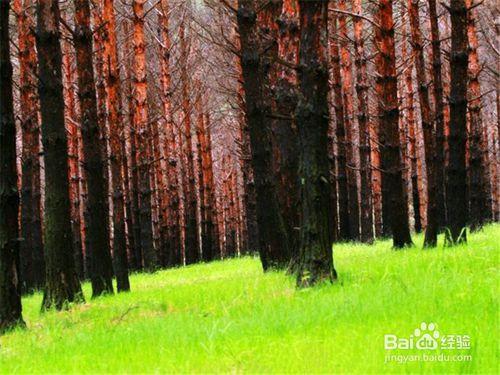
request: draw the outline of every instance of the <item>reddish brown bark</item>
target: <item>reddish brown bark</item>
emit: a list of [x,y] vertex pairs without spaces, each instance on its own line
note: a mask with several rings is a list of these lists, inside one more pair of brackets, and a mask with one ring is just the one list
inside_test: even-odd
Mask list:
[[394,247],[399,248],[412,244],[409,226],[408,209],[405,196],[402,170],[401,149],[398,127],[400,111],[399,113],[396,67],[396,62],[392,0],[380,0],[377,15],[377,22],[380,27],[375,28],[375,42],[377,49],[376,66],[378,76],[376,80],[376,90],[378,97],[380,123],[379,128],[379,141],[381,149],[382,186],[383,190],[383,204],[386,208],[392,229]]
[[[358,114],[357,116],[359,128],[360,158],[361,183],[360,188],[360,193],[361,203],[360,207],[361,227],[360,225],[361,234],[360,238],[362,242],[372,243],[374,239],[373,222],[372,185],[370,130],[370,124],[371,120],[369,112],[367,66],[367,59],[365,54],[364,45],[363,20],[359,17],[353,17],[354,41],[355,58],[356,74],[356,90],[358,101]],[[353,13],[362,14],[362,0],[354,0],[353,5]]]
[[114,0],[103,0],[103,19],[105,23],[103,27],[104,65],[106,96],[107,122],[109,127],[110,149],[109,157],[110,161],[112,199],[113,213],[112,217],[113,223],[113,245],[114,269],[117,281],[117,288],[118,292],[131,290],[128,275],[128,269],[125,218],[125,207],[123,185],[123,165],[125,149],[121,91],[120,72],[118,65],[117,38],[114,4]]
[[151,171],[151,161],[149,145],[150,125],[149,120],[147,100],[147,84],[146,51],[144,29],[144,8],[145,0],[133,0],[133,32],[134,54],[134,80],[133,84],[134,116],[134,128],[137,141],[138,183],[140,200],[139,201],[140,206],[139,210],[140,214],[139,220],[140,224],[140,241],[145,270],[152,271],[157,267],[157,258],[153,243],[152,218],[152,192],[150,179]]
[[70,187],[71,217],[72,223],[73,245],[75,265],[79,278],[83,280],[84,274],[84,257],[82,243],[81,198],[80,183],[81,185],[81,162],[80,157],[81,141],[81,135],[78,123],[78,118],[76,108],[76,93],[74,89],[75,84],[73,74],[73,70],[71,46],[69,42],[65,42],[63,45],[64,54],[63,59],[64,81],[65,116],[68,140],[68,152]]
[[[358,187],[359,171],[358,164],[359,154],[356,124],[353,119],[354,115],[352,66],[351,55],[349,48],[349,36],[347,26],[347,19],[345,15],[339,13],[338,20],[338,36],[340,40],[340,59],[342,82],[342,93],[344,108],[344,125],[346,133],[347,182],[348,188],[349,222],[350,239],[358,240],[360,236],[360,212],[358,196]],[[340,10],[347,11],[346,0],[338,0],[338,7]]]

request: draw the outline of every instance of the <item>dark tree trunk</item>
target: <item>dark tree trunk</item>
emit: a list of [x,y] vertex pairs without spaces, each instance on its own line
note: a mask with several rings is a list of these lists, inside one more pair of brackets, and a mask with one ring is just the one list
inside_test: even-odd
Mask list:
[[311,1],[301,0],[300,5],[300,25],[301,29],[300,60],[298,77],[299,85],[299,101],[296,111],[297,124],[300,144],[299,153],[299,176],[301,183],[301,201],[300,250],[297,280],[297,284],[302,287],[310,286],[323,281],[333,281],[337,276],[333,265],[332,252],[333,234],[332,211],[330,195],[331,186],[328,157],[328,88],[327,37],[328,1]]
[[19,194],[17,186],[16,151],[16,130],[14,118],[12,73],[13,69],[10,59],[9,18],[10,1],[0,1],[0,334],[19,325],[24,325],[22,317],[22,311],[19,280],[19,233],[18,222]]
[[375,41],[378,51],[376,61],[377,75],[376,90],[378,95],[380,124],[379,129],[379,141],[381,149],[381,159],[383,196],[384,228],[388,227],[386,218],[390,223],[393,236],[393,247],[400,248],[412,244],[409,225],[408,209],[403,178],[403,164],[401,158],[401,149],[399,133],[399,115],[396,67],[396,60],[392,0],[380,0],[377,21],[380,26],[375,28]]
[[275,268],[287,268],[291,257],[286,229],[279,206],[276,187],[273,176],[270,125],[267,115],[271,112],[270,104],[264,95],[266,91],[264,85],[264,70],[262,58],[263,50],[258,36],[257,17],[256,11],[257,5],[253,0],[239,0],[237,16],[241,45],[241,62],[244,84],[246,111],[248,119],[257,202],[257,214],[259,237],[259,249],[262,263],[264,270]]
[[437,195],[436,174],[437,176],[434,123],[432,118],[427,78],[425,61],[423,40],[420,25],[419,8],[420,4],[420,0],[410,0],[408,5],[412,39],[412,44],[415,58],[416,78],[417,76],[420,109],[424,140],[425,152],[425,159],[427,174],[427,223],[424,242],[424,247],[433,247],[437,245],[437,238],[438,230]]
[[107,212],[107,186],[105,180],[105,167],[101,147],[95,147],[101,143],[99,127],[92,55],[92,32],[90,26],[90,8],[88,0],[74,0],[75,8],[75,30],[73,35],[76,52],[76,63],[78,78],[80,108],[81,112],[81,128],[84,156],[84,166],[87,179],[88,196],[87,205],[88,212],[86,225],[87,229],[87,251],[90,257],[90,273],[93,298],[108,293],[113,293],[113,286],[112,282],[113,272],[109,244],[109,232]]
[[338,199],[339,213],[338,217],[339,223],[339,240],[345,240],[353,239],[350,232],[350,224],[351,218],[349,214],[348,188],[347,167],[347,144],[344,118],[345,118],[342,90],[342,82],[339,47],[337,32],[337,18],[333,12],[329,22],[330,46],[330,61],[332,73],[332,87],[335,116],[335,133],[337,146],[336,159],[336,180],[338,187]]
[[446,142],[444,129],[445,127],[445,107],[443,91],[442,70],[441,44],[439,26],[438,22],[439,20],[436,7],[436,0],[428,0],[430,25],[431,27],[432,63],[433,97],[434,102],[436,135],[436,156],[435,160],[436,168],[436,208],[439,226],[442,227],[445,225],[445,177]]
[[43,249],[41,215],[40,161],[40,131],[38,119],[38,100],[36,90],[36,63],[35,36],[33,32],[33,5],[31,0],[19,1],[14,1],[14,9],[17,14],[19,38],[20,102],[20,118],[22,134],[22,167],[21,204],[21,236],[23,240],[20,245],[20,253],[21,263],[20,268],[23,291],[28,292],[42,287],[44,282],[45,268],[43,257]]
[[448,243],[466,242],[466,234],[465,229],[468,217],[466,187],[466,147],[467,127],[466,123],[467,103],[467,81],[464,77],[468,75],[468,48],[467,25],[467,11],[465,0],[451,0],[449,9],[451,16],[451,41],[450,64],[451,88],[449,101],[450,105],[450,131],[448,139],[449,149],[449,162],[446,168],[446,187],[447,237]]
[[[492,220],[492,193],[490,183],[490,173],[489,169],[487,139],[484,135],[485,134],[482,114],[482,96],[479,78],[482,68],[479,58],[478,50],[479,42],[477,36],[475,21],[476,20],[472,10],[468,15],[469,64],[469,79],[468,86],[469,96],[468,111],[470,122],[468,142],[469,152],[468,168],[469,186],[469,205],[470,209],[469,218],[469,223],[472,231],[481,229],[484,224]],[[466,0],[466,7],[472,7],[472,0]]]
[[42,140],[44,152],[45,192],[45,213],[44,217],[45,237],[46,282],[42,306],[43,310],[53,308],[59,309],[65,308],[68,302],[83,302],[84,299],[76,272],[73,254],[73,242],[71,226],[69,192],[67,140],[64,121],[64,103],[62,87],[62,76],[61,67],[62,63],[59,28],[60,15],[58,2],[53,0],[39,0],[37,11],[38,22],[37,31],[37,46],[39,66],[39,91],[42,125]]

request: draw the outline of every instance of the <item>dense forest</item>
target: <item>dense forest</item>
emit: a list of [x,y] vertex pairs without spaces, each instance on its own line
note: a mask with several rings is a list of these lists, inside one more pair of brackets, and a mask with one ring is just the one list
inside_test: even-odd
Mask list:
[[424,249],[435,247],[439,233],[444,233],[448,247],[467,240],[467,230],[478,231],[487,223],[500,220],[499,139],[500,110],[499,59],[500,10],[496,1],[447,0],[157,0],[0,0],[0,332],[23,324],[21,295],[43,290],[42,311],[84,301],[80,282],[90,280],[94,297],[115,292],[130,291],[129,274],[255,254],[259,256],[264,271],[281,270],[295,276],[299,288],[337,279],[332,250],[338,242],[372,243],[377,238],[392,238],[394,250],[412,246],[412,234],[425,231]]

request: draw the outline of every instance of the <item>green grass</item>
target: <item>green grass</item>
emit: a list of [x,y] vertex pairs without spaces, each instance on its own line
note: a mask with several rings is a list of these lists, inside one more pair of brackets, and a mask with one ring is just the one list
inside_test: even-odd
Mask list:
[[[452,248],[392,250],[388,240],[372,246],[341,244],[334,247],[335,263],[340,277],[338,283],[305,290],[296,290],[293,279],[281,273],[263,274],[258,259],[246,258],[159,272],[151,275],[139,274],[131,277],[133,292],[88,301],[86,305],[74,306],[69,311],[40,314],[41,294],[24,298],[24,316],[29,329],[15,331],[0,338],[0,373],[116,373],[189,372],[274,373],[278,372],[313,373],[387,373],[391,372],[498,373],[498,263],[500,236],[499,224],[471,236],[468,245]],[[422,322],[436,322],[441,334],[468,334],[472,342],[470,350],[435,351],[401,350],[390,353],[384,349],[384,334],[408,337]],[[385,363],[386,354],[408,355],[419,353],[467,354],[473,356],[471,361]],[[87,297],[91,293],[87,283],[84,288]],[[421,246],[422,236],[417,236],[415,241]]]

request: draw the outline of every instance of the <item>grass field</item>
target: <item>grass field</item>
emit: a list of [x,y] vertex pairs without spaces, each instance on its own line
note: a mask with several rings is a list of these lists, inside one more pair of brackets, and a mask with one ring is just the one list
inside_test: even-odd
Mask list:
[[[159,272],[155,274],[131,276],[133,292],[88,301],[65,312],[40,314],[41,294],[24,298],[24,316],[29,329],[15,331],[0,338],[0,373],[87,373],[150,372],[313,373],[388,373],[395,372],[456,373],[498,373],[498,319],[500,224],[470,236],[468,245],[454,248],[391,250],[389,240],[371,246],[344,244],[334,246],[334,257],[340,280],[334,285],[327,285],[307,290],[296,290],[293,279],[281,273],[263,274],[258,259],[244,258]],[[470,350],[384,350],[384,335],[391,334],[408,338],[422,322],[435,322],[440,335],[454,334],[471,336]],[[442,360],[424,361],[422,355],[440,355]],[[402,364],[408,355],[421,357]],[[84,288],[87,297],[91,293],[87,283]],[[415,242],[420,246],[423,239],[419,236]]]

